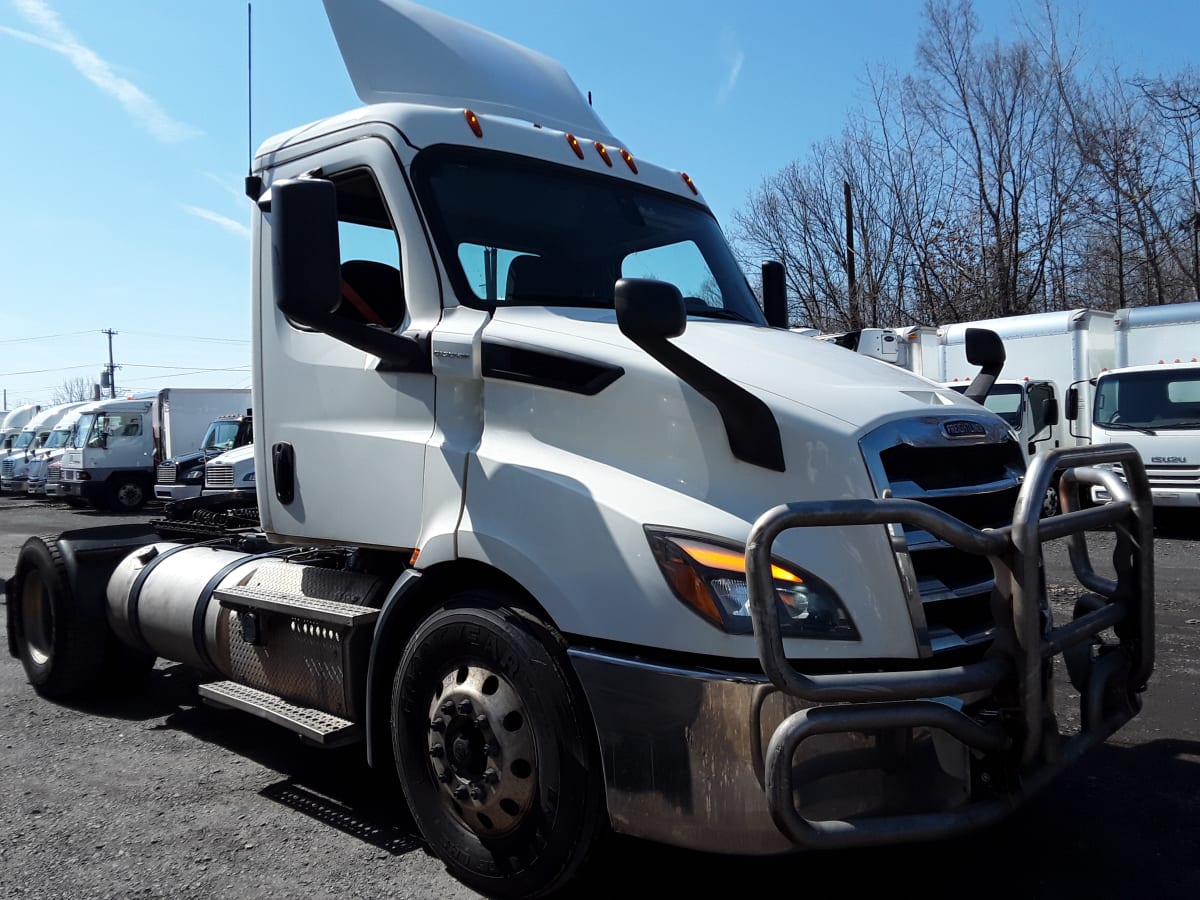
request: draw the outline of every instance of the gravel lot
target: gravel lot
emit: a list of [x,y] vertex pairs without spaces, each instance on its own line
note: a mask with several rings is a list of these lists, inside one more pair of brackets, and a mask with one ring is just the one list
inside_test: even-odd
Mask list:
[[[322,751],[303,745],[290,733],[247,715],[201,706],[195,694],[198,678],[182,666],[160,662],[143,694],[79,709],[42,700],[29,688],[18,660],[0,659],[0,897],[52,900],[143,897],[228,898],[458,898],[479,896],[450,878],[417,838],[395,784],[368,768],[358,748]],[[813,854],[806,858],[751,860],[685,853],[633,840],[614,840],[576,897],[640,896],[666,890],[703,898],[787,879],[794,887],[876,894],[882,879],[918,890],[924,898],[1155,896],[1156,900],[1193,899],[1200,890],[1200,613],[1195,559],[1200,530],[1177,516],[1163,525],[1156,544],[1159,620],[1158,666],[1142,714],[1008,822],[965,840],[882,850]],[[29,535],[122,520],[116,517],[72,510],[54,503],[2,496],[0,500],[0,577],[10,576],[20,543]],[[1056,545],[1048,555],[1052,596],[1066,601],[1066,552]]]

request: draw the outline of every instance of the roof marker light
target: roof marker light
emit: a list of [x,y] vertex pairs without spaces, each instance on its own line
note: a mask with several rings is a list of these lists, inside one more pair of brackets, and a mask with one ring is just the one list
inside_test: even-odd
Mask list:
[[602,143],[598,141],[594,141],[594,146],[600,156],[608,167],[612,167],[613,163],[606,149]]
[[632,156],[627,149],[621,148],[619,152],[621,156],[634,175],[638,174],[638,168]]
[[565,136],[568,143],[579,159],[584,159],[584,153],[578,141],[574,135],[568,132]]
[[470,128],[477,138],[482,138],[483,134],[481,124],[475,113],[469,109],[464,109],[464,116]]
[[681,177],[684,182],[689,188],[693,194],[698,196],[698,190],[690,177],[686,172],[682,172]]

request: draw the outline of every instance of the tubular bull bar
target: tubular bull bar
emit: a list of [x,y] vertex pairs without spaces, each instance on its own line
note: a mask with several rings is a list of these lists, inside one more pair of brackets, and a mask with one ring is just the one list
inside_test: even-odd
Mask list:
[[[1011,527],[981,530],[919,501],[894,499],[796,502],[769,509],[753,525],[746,548],[749,600],[759,660],[777,690],[813,703],[834,704],[799,710],[782,721],[770,738],[764,761],[764,783],[769,811],[777,827],[800,847],[828,849],[882,844],[897,839],[933,839],[996,822],[1085,752],[1103,741],[1136,714],[1154,664],[1153,535],[1151,495],[1143,462],[1130,444],[1114,444],[1099,448],[1062,448],[1034,457],[1021,487]],[[782,531],[799,526],[902,524],[919,527],[963,551],[989,557],[995,576],[992,606],[996,614],[996,636],[986,656],[977,663],[915,671],[806,675],[794,669],[785,654],[775,603],[771,564],[771,545]],[[939,728],[965,745],[976,759],[1001,759],[1016,788],[945,811],[816,822],[800,815],[791,762],[800,743],[817,734],[882,731],[917,727]],[[1056,627],[1044,627],[1041,542],[1067,537],[1070,561],[1078,582],[1093,593],[1077,602],[1072,622]],[[1045,664],[1063,653],[1072,684],[1080,692],[1081,728],[1070,737],[1059,733],[1046,697]],[[1107,527],[1115,529],[1114,581],[1097,574],[1090,563],[1085,533]],[[934,699],[997,690],[1004,696],[981,717]],[[1114,500],[1099,508],[1075,509],[1079,484],[1103,486]],[[1040,520],[1042,500],[1058,472],[1063,514]],[[1124,466],[1125,482],[1111,471],[1089,467],[1114,462]],[[1100,642],[1099,636],[1111,627],[1118,642]]]

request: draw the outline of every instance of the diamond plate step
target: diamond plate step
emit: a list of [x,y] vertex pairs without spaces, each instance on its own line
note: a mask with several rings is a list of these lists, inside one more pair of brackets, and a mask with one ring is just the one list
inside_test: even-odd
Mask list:
[[201,697],[213,705],[244,711],[282,726],[298,734],[303,738],[324,747],[341,746],[361,739],[361,731],[355,723],[321,711],[296,705],[272,694],[231,681],[200,684],[198,691]]
[[278,613],[348,628],[353,628],[374,622],[378,618],[379,610],[371,607],[282,593],[255,587],[232,587],[215,591],[213,595],[220,601],[222,607],[237,610],[247,609]]

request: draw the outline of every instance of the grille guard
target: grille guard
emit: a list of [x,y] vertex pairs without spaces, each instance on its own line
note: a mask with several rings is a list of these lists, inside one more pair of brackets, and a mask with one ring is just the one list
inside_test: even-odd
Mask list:
[[[778,506],[762,514],[750,530],[746,553],[749,604],[759,660],[775,689],[809,702],[839,704],[801,710],[786,718],[771,735],[763,763],[764,787],[771,816],[779,829],[800,847],[829,849],[938,838],[995,822],[1093,746],[1102,742],[1136,714],[1154,664],[1153,506],[1144,464],[1131,444],[1114,444],[1101,447],[1061,448],[1034,457],[1019,493],[1011,526],[982,531],[919,501],[895,499],[798,502]],[[995,574],[996,637],[984,660],[962,666],[914,671],[804,675],[787,660],[776,612],[771,566],[771,546],[781,532],[798,527],[897,523],[922,528],[961,550],[989,558]],[[919,727],[941,728],[968,747],[983,767],[996,764],[1015,775],[1010,791],[945,811],[844,820],[813,821],[799,814],[791,766],[797,746],[812,735]],[[1066,537],[1074,576],[1096,596],[1078,604],[1072,622],[1043,631],[1042,542]],[[1080,693],[1082,726],[1070,737],[1059,734],[1043,693],[1043,663],[1064,653],[1072,683]],[[1015,688],[1014,703],[983,721],[934,699],[999,688]],[[1089,558],[1085,532],[1109,526],[1115,531],[1114,581],[1095,573]],[[1102,485],[1114,499],[1100,508],[1075,509],[1078,485]],[[1042,500],[1058,472],[1062,515],[1040,520]],[[1094,659],[1089,644],[1111,627],[1118,643],[1103,644]],[[1123,465],[1125,479],[1091,466],[1113,463]]]

